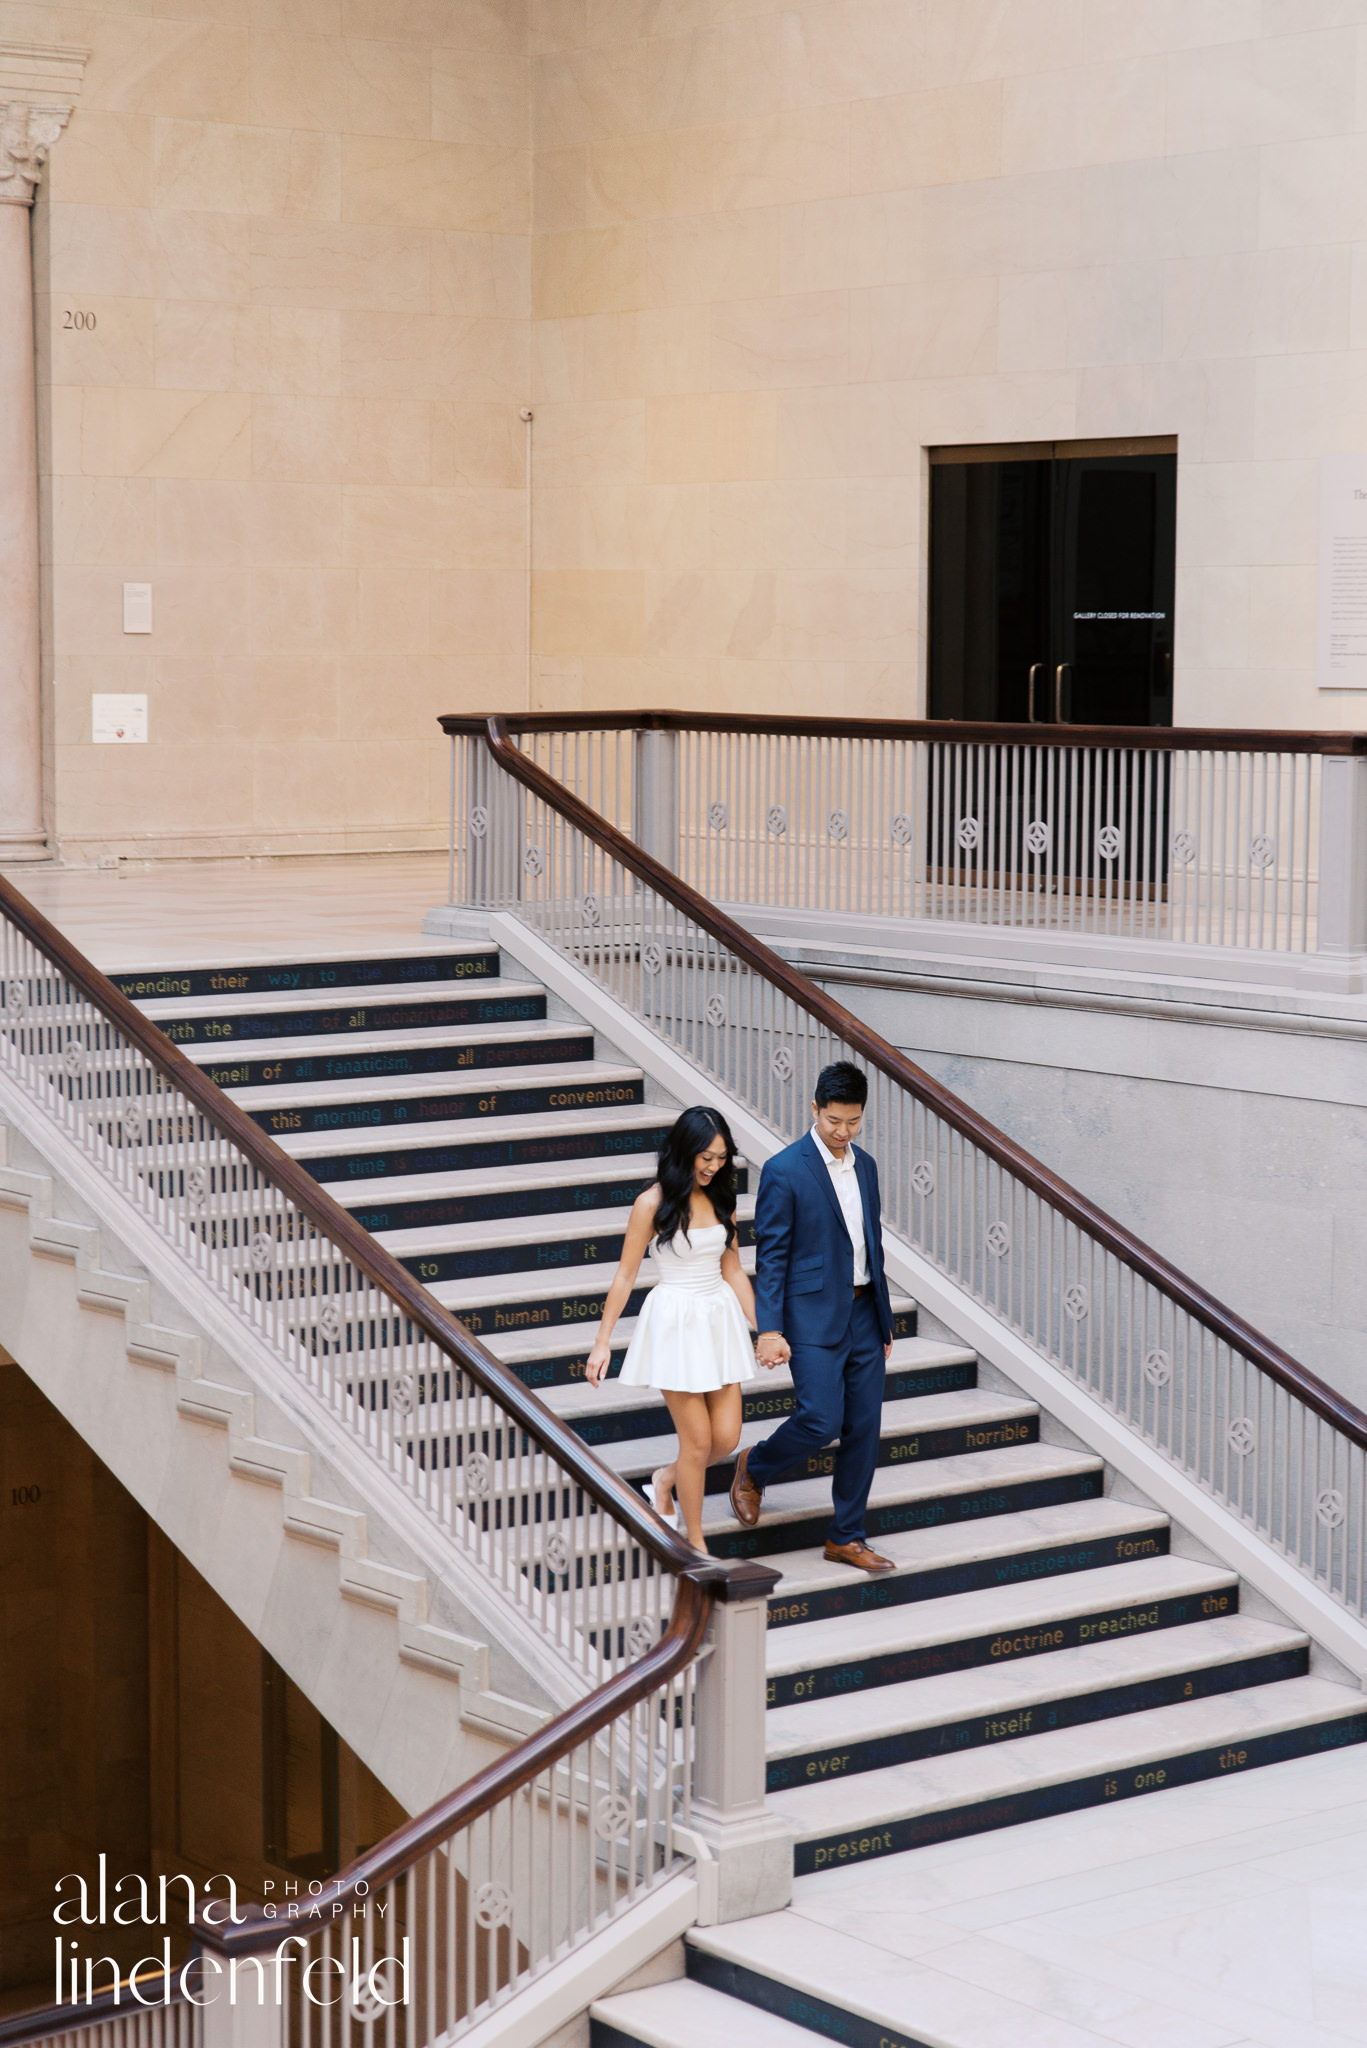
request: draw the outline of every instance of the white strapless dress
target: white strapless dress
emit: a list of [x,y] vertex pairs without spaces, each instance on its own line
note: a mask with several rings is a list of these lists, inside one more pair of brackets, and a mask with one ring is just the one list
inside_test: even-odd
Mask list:
[[721,1275],[721,1260],[727,1239],[724,1225],[693,1228],[686,1239],[681,1228],[669,1244],[652,1243],[649,1255],[657,1279],[644,1302],[619,1375],[619,1383],[675,1391],[705,1392],[755,1377],[753,1342],[737,1296]]

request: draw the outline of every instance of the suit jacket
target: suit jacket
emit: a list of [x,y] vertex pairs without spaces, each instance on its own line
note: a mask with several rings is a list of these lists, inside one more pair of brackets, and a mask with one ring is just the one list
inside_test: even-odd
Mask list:
[[[757,1330],[782,1332],[792,1345],[834,1346],[841,1343],[848,1325],[853,1284],[854,1249],[827,1166],[810,1132],[768,1160],[761,1173],[755,1213],[756,1260],[755,1283]],[[892,1322],[881,1240],[881,1209],[876,1164],[866,1152],[854,1147],[854,1157],[863,1210],[870,1280],[884,1342],[892,1340]]]

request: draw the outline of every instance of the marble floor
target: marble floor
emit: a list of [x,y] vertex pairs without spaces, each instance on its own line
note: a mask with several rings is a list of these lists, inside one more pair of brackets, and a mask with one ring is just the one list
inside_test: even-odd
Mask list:
[[116,870],[35,866],[5,868],[4,877],[105,972],[172,965],[189,966],[437,947],[449,951],[451,942],[422,939],[421,920],[426,911],[447,900],[447,862],[441,853],[124,866]]
[[[836,1930],[869,1946],[871,1975],[893,1956],[960,1988],[981,2019],[953,2048],[1103,2048],[1339,2048],[1367,2042],[1367,1750],[1352,1748],[1132,1801],[1122,1808],[1094,1809],[799,1880],[787,1918]],[[927,1985],[941,2013],[956,2002]]]

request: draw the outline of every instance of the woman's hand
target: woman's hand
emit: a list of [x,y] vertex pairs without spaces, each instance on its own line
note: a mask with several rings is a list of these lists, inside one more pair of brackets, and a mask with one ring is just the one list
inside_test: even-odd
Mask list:
[[606,1376],[611,1360],[610,1341],[600,1336],[595,1342],[588,1355],[585,1370],[585,1378],[591,1385],[598,1386]]

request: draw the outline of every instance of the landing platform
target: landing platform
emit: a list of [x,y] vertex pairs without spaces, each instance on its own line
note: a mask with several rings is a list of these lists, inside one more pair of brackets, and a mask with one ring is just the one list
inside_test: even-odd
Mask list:
[[5,877],[105,972],[175,965],[188,966],[387,951],[450,951],[451,941],[422,937],[422,917],[447,896],[447,861],[440,853],[123,866],[111,871],[39,865],[4,868]]
[[1355,1749],[1284,1763],[1225,1782],[1206,1782],[1114,1807],[1058,1817],[797,1880],[793,1907],[769,1923],[787,1922],[795,1960],[814,1956],[813,1924],[865,1947],[870,1979],[909,1963],[896,2018],[910,2035],[960,2048],[1338,2048],[1367,2042],[1367,1752]]

